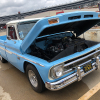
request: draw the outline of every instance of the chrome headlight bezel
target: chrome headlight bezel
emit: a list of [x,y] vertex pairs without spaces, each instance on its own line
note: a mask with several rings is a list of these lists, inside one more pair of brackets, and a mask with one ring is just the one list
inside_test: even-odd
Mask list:
[[49,74],[50,79],[56,79],[62,76],[63,76],[63,72],[64,72],[63,68],[63,64],[59,64],[54,66],[50,69]]

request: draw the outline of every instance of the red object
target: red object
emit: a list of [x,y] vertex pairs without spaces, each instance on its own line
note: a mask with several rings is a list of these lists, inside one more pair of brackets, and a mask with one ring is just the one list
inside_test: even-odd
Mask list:
[[100,12],[100,11],[96,11],[96,12]]
[[20,12],[17,13],[20,14]]
[[6,29],[6,25],[2,28],[5,29]]
[[62,13],[64,13],[63,9],[62,11],[58,12],[56,12],[56,15]]
[[9,32],[9,36],[11,36],[11,39],[17,39],[16,33],[14,28],[12,27],[11,27]]

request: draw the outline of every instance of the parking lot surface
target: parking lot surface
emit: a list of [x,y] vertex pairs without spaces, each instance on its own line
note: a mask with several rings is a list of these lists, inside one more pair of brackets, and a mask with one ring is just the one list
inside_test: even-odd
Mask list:
[[38,99],[45,100],[57,100],[55,99],[60,100],[76,100],[78,99],[93,87],[97,84],[99,83],[100,79],[100,70],[97,70],[91,73],[82,79],[81,81],[77,82],[74,83],[68,86],[61,90],[53,92],[53,91],[46,90],[45,92],[39,94],[39,93],[34,92],[29,83],[25,74],[21,72],[9,63],[6,63],[4,64],[0,62],[0,100],[40,100]]

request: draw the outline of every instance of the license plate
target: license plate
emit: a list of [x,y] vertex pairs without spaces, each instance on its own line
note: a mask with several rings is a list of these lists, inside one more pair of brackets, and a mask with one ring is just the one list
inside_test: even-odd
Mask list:
[[93,68],[91,64],[91,63],[88,64],[83,67],[83,69],[85,73],[92,69]]

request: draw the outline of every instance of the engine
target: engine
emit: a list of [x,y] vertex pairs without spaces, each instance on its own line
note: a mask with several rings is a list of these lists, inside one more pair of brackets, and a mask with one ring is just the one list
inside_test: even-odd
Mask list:
[[47,46],[46,52],[50,53],[51,54],[55,55],[60,52],[64,50],[64,47],[62,43],[62,39],[60,38],[53,38],[52,41],[52,43]]
[[82,41],[82,38],[80,43],[80,38],[78,39],[73,39],[70,37],[65,37],[63,38],[54,38],[52,39],[52,43],[48,45],[46,50],[45,51],[46,53],[52,57],[55,56],[66,49],[66,48],[70,48],[73,49],[73,54],[75,52],[79,52],[87,48],[88,47],[86,43],[85,43],[83,39]]
[[67,36],[63,37],[53,37],[48,39],[48,38],[43,39],[43,38],[36,41],[35,45],[31,45],[30,48],[31,48],[31,52],[30,54],[44,59],[48,61],[53,61],[63,57],[66,56],[73,54],[73,53],[82,51],[87,48],[94,45],[95,43],[96,45],[96,42],[90,41],[84,40],[86,39],[76,38],[74,36],[74,38]]

